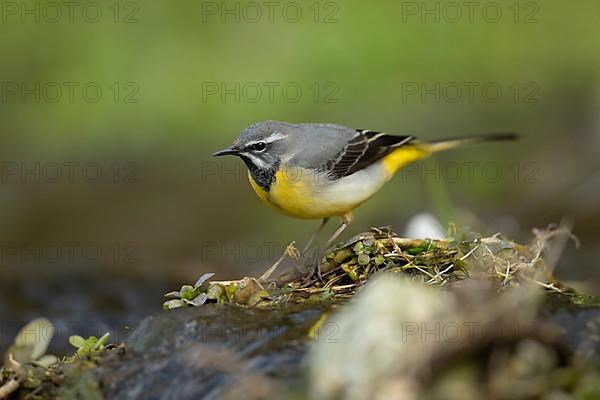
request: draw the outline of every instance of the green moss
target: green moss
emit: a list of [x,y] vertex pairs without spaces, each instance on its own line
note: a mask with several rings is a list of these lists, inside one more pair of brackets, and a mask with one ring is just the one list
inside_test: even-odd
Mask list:
[[[309,271],[307,276],[293,276],[275,284],[263,285],[255,280],[250,288],[246,287],[249,277],[239,281],[209,282],[207,287],[184,285],[179,291],[168,293],[175,299],[164,303],[166,309],[200,305],[205,302],[236,303],[240,305],[269,306],[298,302],[305,302],[309,299],[320,298],[326,291],[330,300],[343,299],[355,293],[373,274],[384,271],[407,274],[430,285],[443,286],[452,281],[468,279],[475,275],[479,278],[489,279],[500,288],[518,285],[524,282],[534,282],[552,290],[559,290],[553,277],[547,271],[537,251],[531,251],[532,247],[519,244],[501,236],[483,237],[466,229],[451,228],[449,238],[442,240],[400,238],[388,228],[376,228],[353,238],[329,251],[322,259],[320,265],[320,275]],[[578,297],[574,301],[592,301]],[[243,296],[237,292],[244,285]],[[196,301],[203,295],[201,302]],[[207,281],[203,275],[202,282]]]

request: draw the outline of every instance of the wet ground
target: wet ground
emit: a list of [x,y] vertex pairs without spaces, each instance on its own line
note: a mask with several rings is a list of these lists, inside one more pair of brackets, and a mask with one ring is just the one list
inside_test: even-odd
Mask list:
[[[159,313],[144,320],[126,342],[126,350],[115,351],[102,361],[96,375],[105,396],[116,399],[141,398],[156,399],[189,398],[307,398],[313,389],[307,370],[318,369],[308,355],[311,349],[323,352],[325,346],[352,361],[338,365],[330,358],[327,372],[332,368],[350,374],[361,368],[371,369],[359,355],[363,345],[378,346],[393,352],[396,347],[383,334],[373,344],[363,335],[364,343],[349,340],[341,321],[334,319],[329,325],[341,330],[330,332],[327,326],[319,328],[319,333],[315,337],[314,326],[324,312],[352,312],[353,306],[341,309],[308,304],[270,309],[252,309],[229,305],[208,304],[203,306]],[[544,390],[544,381],[571,374],[583,365],[597,365],[600,360],[600,304],[592,302],[586,305],[576,305],[569,297],[548,293],[532,326],[543,327],[543,332],[524,328],[516,335],[490,342],[487,338],[470,340],[469,351],[459,350],[453,356],[443,357],[438,361],[452,370],[465,363],[485,371],[487,365],[493,365],[500,349],[511,357],[503,369],[518,374],[509,378],[538,381],[537,390]],[[538,353],[552,360],[540,370],[535,359]],[[531,343],[543,343],[533,350],[534,366],[531,370]],[[505,316],[495,321],[510,326],[519,320],[500,322]],[[436,365],[436,374],[443,375],[443,367]],[[507,391],[508,387],[496,388],[492,390]],[[377,321],[364,321],[372,326]],[[421,342],[416,342],[415,346],[426,346]],[[579,378],[572,378],[573,382],[580,383]],[[415,361],[413,369],[419,370]],[[516,310],[508,314],[519,314]],[[558,387],[569,387],[570,383]],[[400,341],[400,333],[395,338]]]
[[5,267],[0,274],[0,355],[10,345],[19,329],[31,320],[41,317],[49,318],[56,327],[56,335],[50,346],[50,353],[60,355],[72,353],[73,348],[68,344],[68,337],[75,334],[85,337],[93,335],[98,337],[107,332],[111,332],[111,342],[122,342],[145,316],[161,311],[162,294],[179,284],[175,278],[136,269],[123,270],[91,268],[55,268],[43,270],[40,266],[30,268],[23,267],[10,271]]

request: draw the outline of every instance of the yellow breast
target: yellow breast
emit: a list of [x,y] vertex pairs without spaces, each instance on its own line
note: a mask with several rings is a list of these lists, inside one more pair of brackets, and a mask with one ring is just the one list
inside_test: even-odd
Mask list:
[[286,215],[297,218],[306,219],[316,219],[328,217],[336,215],[341,215],[349,211],[353,208],[347,205],[337,206],[323,198],[320,193],[318,178],[310,170],[303,170],[293,174],[287,174],[281,170],[275,173],[275,180],[271,186],[269,192],[265,190],[256,183],[249,173],[249,178],[250,184],[261,200],[276,210]]
[[305,169],[294,169],[294,173],[286,173],[283,169],[276,172],[274,181],[268,192],[259,186],[249,173],[249,178],[251,185],[261,200],[281,213],[297,218],[308,219],[316,219],[343,215],[362,204],[374,194],[401,168],[409,163],[429,155],[428,150],[420,146],[405,146],[391,153],[382,159],[368,167],[345,177],[335,180],[329,180],[319,176],[313,171]]

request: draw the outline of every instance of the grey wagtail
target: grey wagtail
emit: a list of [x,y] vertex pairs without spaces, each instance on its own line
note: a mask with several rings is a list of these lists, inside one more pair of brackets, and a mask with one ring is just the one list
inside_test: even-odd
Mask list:
[[332,216],[341,217],[342,223],[327,241],[327,248],[352,222],[352,211],[371,197],[405,165],[428,156],[436,152],[475,142],[509,140],[516,139],[518,135],[511,133],[487,134],[428,142],[420,141],[412,136],[399,136],[363,129],[354,129],[334,124],[310,123],[293,124],[279,121],[268,121],[257,123],[245,129],[231,146],[217,152],[212,156],[234,155],[240,157],[248,167],[250,184],[261,200],[280,212],[293,217],[305,219],[322,219],[320,226],[311,237],[304,249],[305,252]]

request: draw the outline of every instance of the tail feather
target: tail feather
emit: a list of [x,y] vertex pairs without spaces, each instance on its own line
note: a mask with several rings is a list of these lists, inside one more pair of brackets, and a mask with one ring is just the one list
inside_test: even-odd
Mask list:
[[439,140],[430,142],[412,141],[400,147],[388,155],[384,159],[384,164],[388,175],[388,179],[392,177],[397,171],[408,164],[417,160],[425,158],[436,152],[451,149],[466,144],[491,141],[505,141],[518,139],[518,135],[514,133],[493,133],[491,134],[485,134],[470,136]]
[[425,149],[431,153],[451,149],[466,144],[493,141],[505,141],[516,140],[519,136],[515,133],[488,133],[490,134],[485,134],[469,136],[439,140],[423,143]]

